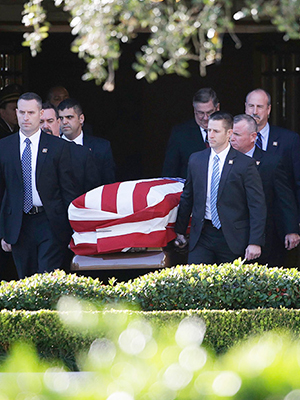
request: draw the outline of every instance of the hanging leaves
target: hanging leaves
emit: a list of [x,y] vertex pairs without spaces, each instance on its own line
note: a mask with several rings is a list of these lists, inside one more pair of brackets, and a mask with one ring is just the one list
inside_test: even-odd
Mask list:
[[[149,82],[156,80],[160,75],[174,73],[183,76],[188,76],[189,61],[194,60],[199,61],[199,71],[201,76],[205,75],[207,66],[221,60],[223,34],[228,31],[236,43],[236,47],[240,47],[240,43],[234,32],[235,21],[249,16],[257,21],[267,17],[280,31],[285,33],[284,40],[300,38],[299,18],[300,14],[300,0],[256,0],[242,0],[240,10],[234,12],[231,0],[54,0],[55,6],[60,7],[71,15],[70,25],[72,34],[76,37],[70,49],[87,62],[87,72],[81,77],[85,80],[94,79],[97,84],[103,84],[103,89],[110,91],[114,89],[114,80],[121,52],[120,45],[132,41],[140,31],[149,32],[149,39],[136,55],[136,61],[133,65],[138,80],[144,78]],[[41,50],[41,42],[48,36],[49,24],[46,20],[46,12],[42,4],[44,0],[31,0],[24,5],[22,23],[33,28],[33,32],[24,34],[25,41],[23,45],[30,47],[33,57]]]

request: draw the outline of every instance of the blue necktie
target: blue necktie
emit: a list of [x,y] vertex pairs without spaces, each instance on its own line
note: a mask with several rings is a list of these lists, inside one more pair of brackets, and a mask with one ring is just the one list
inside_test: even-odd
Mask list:
[[29,138],[25,139],[26,146],[23,152],[21,162],[22,164],[23,182],[24,197],[23,202],[23,209],[25,213],[28,213],[31,209],[33,205],[32,192],[32,188],[31,184],[32,180],[32,175],[31,156],[32,158],[31,152],[31,148],[30,146],[31,142]]
[[219,156],[215,155],[214,159],[212,175],[211,182],[210,203],[212,225],[218,229],[220,229],[221,225],[218,214],[217,209],[217,199],[219,184],[220,179],[219,164]]
[[257,132],[256,146],[261,149],[262,149],[262,136],[260,132]]

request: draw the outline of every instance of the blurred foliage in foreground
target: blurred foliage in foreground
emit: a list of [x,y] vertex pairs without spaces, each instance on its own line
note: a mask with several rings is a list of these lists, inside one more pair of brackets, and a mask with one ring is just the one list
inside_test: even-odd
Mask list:
[[59,365],[49,365],[39,360],[32,347],[18,344],[14,347],[9,358],[2,366],[0,375],[1,399],[77,400],[82,399],[128,400],[141,399],[145,400],[206,399],[239,399],[243,400],[270,399],[297,400],[300,395],[300,342],[291,339],[290,335],[283,333],[269,333],[261,337],[252,339],[218,358],[208,352],[201,344],[205,333],[205,324],[201,319],[193,317],[184,318],[177,326],[170,325],[163,330],[156,331],[145,319],[127,318],[124,313],[118,316],[106,315],[81,318],[75,310],[69,311],[71,304],[69,303],[67,309],[61,312],[61,317],[70,329],[94,329],[100,324],[105,336],[95,339],[87,351],[77,355],[81,373],[69,373]]

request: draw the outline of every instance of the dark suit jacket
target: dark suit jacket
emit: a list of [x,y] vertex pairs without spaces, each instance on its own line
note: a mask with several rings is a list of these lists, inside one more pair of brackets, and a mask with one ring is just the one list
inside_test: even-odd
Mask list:
[[[288,176],[289,182],[296,196],[298,207],[298,214],[300,210],[300,138],[298,134],[292,131],[279,127],[270,125],[270,129],[267,150],[266,150],[269,154],[281,156],[284,165]],[[299,217],[299,223],[300,221],[300,215]]]
[[[231,251],[236,254],[242,254],[249,244],[253,244],[262,246],[264,243],[264,235],[266,216],[266,207],[262,184],[255,162],[252,158],[248,157],[232,148],[231,147],[226,158],[220,180],[218,193],[217,206],[220,221],[222,226],[222,230],[227,243]],[[206,148],[206,150],[192,154],[189,161],[187,179],[181,197],[175,229],[176,233],[185,234],[191,213],[192,217],[189,249],[192,250],[198,242],[202,229],[204,221],[207,195],[207,181],[209,157],[211,150]]]
[[[1,118],[0,119],[0,139],[5,137],[11,135],[12,133],[5,121]],[[13,132],[15,132],[19,129],[18,128],[16,125],[13,130]]]
[[282,164],[280,156],[272,155],[256,147],[254,152],[253,157],[257,162],[257,168],[261,177],[265,194],[267,209],[266,240],[263,252],[265,256],[278,250],[273,245],[273,241],[274,235],[278,234],[283,245],[285,235],[289,233],[298,233],[299,229],[297,219],[298,214],[295,196],[288,181],[287,175],[283,165]]
[[74,142],[67,142],[70,146],[71,158],[73,170],[75,186],[76,197],[77,197],[101,185],[101,178],[98,172],[97,166],[95,162],[94,158],[91,152],[88,147],[75,144]]
[[[68,243],[72,232],[67,215],[67,208],[72,200],[76,197],[73,179],[69,147],[66,141],[42,132],[40,138],[37,158],[36,177],[36,186],[50,224],[53,231],[59,239],[64,243]],[[0,190],[1,218],[1,236],[7,243],[14,244],[17,242],[22,224],[23,214],[23,187],[22,170],[20,156],[19,133],[15,133],[1,140],[0,141]]]
[[177,177],[186,178],[187,174],[187,169],[189,158],[192,153],[206,149],[199,126],[197,124],[194,119],[193,119],[174,127],[169,140],[167,148],[162,172],[162,176],[167,177]]
[[83,135],[83,145],[88,147],[91,151],[98,169],[98,172],[101,178],[101,185],[113,183],[115,182],[115,165],[113,157],[110,143],[108,140],[101,138],[84,134]]

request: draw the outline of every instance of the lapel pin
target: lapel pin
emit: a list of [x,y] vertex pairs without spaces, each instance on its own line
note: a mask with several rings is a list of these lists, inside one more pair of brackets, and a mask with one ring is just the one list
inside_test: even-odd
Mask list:
[[257,166],[260,165],[260,161],[256,161],[256,164]]
[[230,159],[228,163],[231,165],[233,164],[233,160],[231,158],[231,161]]
[[273,146],[278,146],[278,142],[274,141],[273,144]]
[[47,148],[43,148],[42,151],[42,153],[47,153],[48,151],[48,149]]

